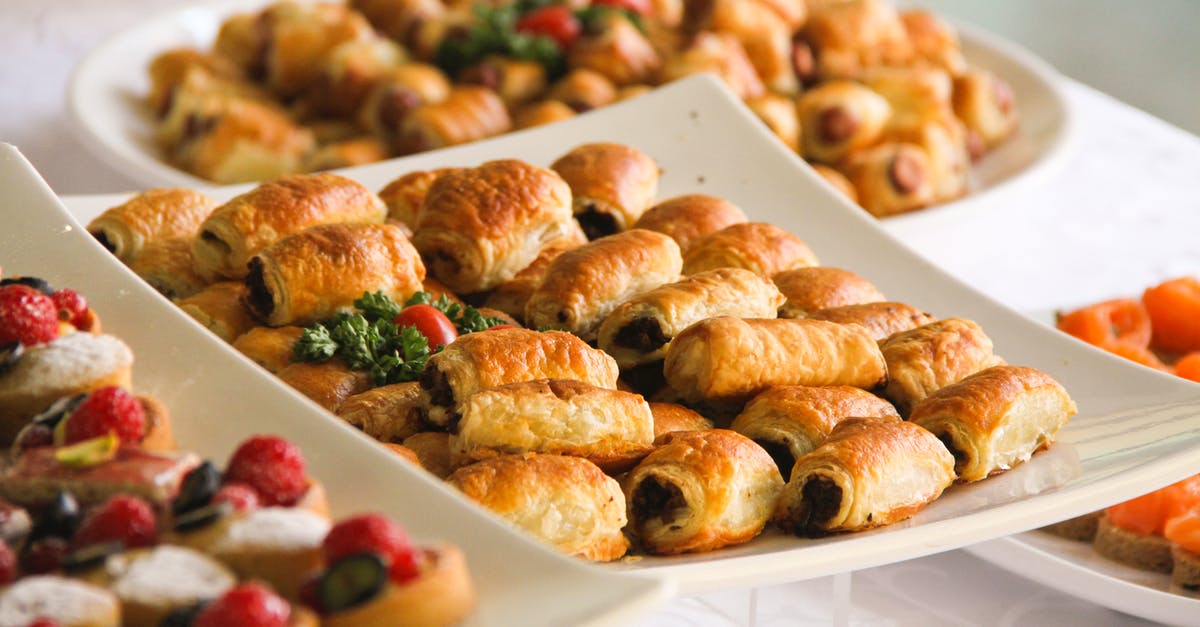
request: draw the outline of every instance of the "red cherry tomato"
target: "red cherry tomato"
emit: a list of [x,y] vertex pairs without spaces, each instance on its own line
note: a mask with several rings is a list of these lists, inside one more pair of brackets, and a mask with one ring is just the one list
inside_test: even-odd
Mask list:
[[650,0],[592,0],[592,6],[604,6],[616,8],[626,9],[641,15],[647,15],[651,13],[652,7]]
[[404,308],[392,322],[402,327],[411,325],[427,338],[431,349],[447,345],[455,340],[458,334],[454,325],[444,313],[435,307],[424,304],[416,304]]
[[529,12],[518,20],[515,27],[518,32],[547,36],[554,40],[562,49],[568,48],[577,39],[581,32],[581,25],[579,21],[565,5],[551,5]]
[[511,324],[504,323],[502,324],[498,324],[490,327],[486,330],[495,330],[508,329],[517,328]]

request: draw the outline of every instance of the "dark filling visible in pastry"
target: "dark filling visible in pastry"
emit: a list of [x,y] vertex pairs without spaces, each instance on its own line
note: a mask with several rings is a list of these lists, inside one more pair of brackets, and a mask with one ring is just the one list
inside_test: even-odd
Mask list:
[[814,475],[807,480],[801,489],[802,497],[799,509],[794,517],[793,524],[795,532],[808,535],[818,535],[824,532],[823,526],[840,510],[842,498],[842,489],[832,480],[824,476]]
[[[431,403],[434,407],[443,409],[449,418],[445,426],[451,433],[456,432],[461,415],[454,409],[455,405],[454,393],[447,376],[436,364],[430,362],[422,372],[419,381],[420,386],[430,395]],[[428,411],[424,413],[426,420],[437,424]]]
[[249,263],[249,272],[246,278],[247,291],[246,303],[251,312],[256,316],[263,319],[269,318],[274,309],[274,300],[266,284],[264,274],[264,264],[260,258],[254,256]]
[[640,316],[635,318],[618,330],[613,341],[619,346],[625,347],[644,352],[652,352],[665,344],[672,339],[664,333],[660,322],[657,318]]
[[395,85],[386,88],[379,102],[377,113],[379,123],[383,128],[393,131],[399,129],[407,114],[421,104],[420,96],[403,86]]
[[115,245],[110,242],[105,231],[101,231],[93,233],[94,237],[107,251],[115,253]]
[[662,360],[658,360],[644,364],[622,371],[621,378],[638,393],[648,396],[660,389],[666,384]]
[[598,211],[594,203],[588,203],[582,212],[575,215],[576,219],[589,241],[616,233],[618,229],[615,217],[609,213]]
[[967,453],[957,446],[952,436],[948,432],[938,435],[938,439],[943,443],[946,448],[953,456],[955,460],[955,468],[956,474],[960,474],[965,468],[970,461]]
[[818,117],[817,133],[821,140],[828,144],[838,144],[850,138],[858,129],[860,125],[858,118],[850,111],[840,106],[835,106],[821,112]]
[[673,531],[682,527],[674,524],[686,511],[687,503],[678,487],[674,484],[660,482],[656,477],[646,477],[638,486],[633,496],[633,517],[643,525],[650,520],[658,518],[664,526],[669,526]]
[[230,246],[216,234],[209,230],[202,231],[200,236],[203,241],[215,247],[220,251],[222,255],[227,255],[231,250]]
[[789,477],[792,469],[795,463],[795,458],[792,454],[790,448],[784,443],[757,439],[753,440],[762,447],[771,457],[785,480]]
[[888,169],[888,175],[889,181],[894,189],[901,194],[908,194],[916,191],[925,182],[925,172],[922,164],[909,154],[899,153],[893,159]]

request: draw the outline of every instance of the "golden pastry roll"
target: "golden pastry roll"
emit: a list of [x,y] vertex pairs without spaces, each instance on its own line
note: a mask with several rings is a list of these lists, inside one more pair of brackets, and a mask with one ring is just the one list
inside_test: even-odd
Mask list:
[[523,321],[528,300],[541,284],[547,270],[554,259],[566,251],[576,248],[586,243],[587,239],[580,227],[576,224],[566,236],[548,244],[528,266],[518,272],[510,279],[498,285],[489,292],[484,303],[486,307],[501,311],[519,321]]
[[748,222],[731,225],[695,241],[688,249],[684,257],[683,272],[688,275],[723,267],[736,267],[746,269],[765,277],[770,277],[779,272],[795,268],[818,265],[818,259],[811,249],[802,239],[775,225],[762,222]]
[[576,115],[576,111],[565,103],[558,100],[541,100],[522,106],[513,113],[513,126],[514,130],[530,128],[569,119]]
[[778,503],[774,518],[782,528],[797,535],[812,536],[859,530],[891,524],[911,517],[939,496],[954,480],[954,459],[938,439],[925,429],[905,421],[876,418],[852,417],[839,422],[820,446],[797,459]]
[[317,225],[336,223],[381,223],[386,215],[386,207],[377,196],[355,181],[332,173],[317,174],[285,176],[262,184],[218,207],[201,225],[200,232],[193,242],[193,256],[197,271],[206,278],[221,277],[239,279],[246,276],[250,259],[264,249],[287,236]]
[[519,455],[506,455],[486,460],[458,469],[447,478],[447,482],[468,497],[520,529],[570,555],[601,562],[615,560],[627,553],[629,542],[622,531],[627,521],[624,495],[619,484],[588,460],[572,456],[526,453]]
[[1015,131],[1018,124],[1019,116],[1012,89],[1006,81],[988,70],[972,67],[960,76],[956,76],[953,83],[952,104],[955,115],[962,121],[977,140],[979,145],[976,156],[1011,136]]
[[[183,115],[184,131],[178,143],[169,150],[170,159],[178,166],[202,178],[221,184],[241,183],[266,180],[299,172],[308,153],[313,149],[315,142],[312,132],[297,124],[275,105],[239,97],[212,111],[205,106],[198,107],[196,113]],[[175,117],[174,108],[168,115],[168,122]]]
[[303,334],[304,328],[297,326],[271,327],[257,326],[236,337],[232,346],[244,355],[270,372],[277,373],[295,361],[294,346]]
[[349,41],[373,38],[375,34],[371,26],[363,16],[345,5],[332,3],[318,3],[278,2],[264,9],[257,24],[266,36],[266,44],[259,52],[263,82],[282,97],[289,98],[303,93],[318,76],[322,60],[337,46]]
[[387,220],[402,222],[411,229],[417,224],[421,208],[432,184],[444,173],[457,171],[462,168],[438,168],[431,170],[420,170],[407,173],[389,182],[378,194],[387,208]]
[[767,90],[740,40],[732,34],[704,31],[697,34],[688,46],[667,57],[660,72],[660,82],[665,83],[698,73],[711,73],[721,79],[740,99],[745,100],[762,95]]
[[899,413],[891,403],[862,389],[849,386],[775,386],[767,389],[753,398],[733,421],[729,428],[755,441],[771,455],[783,475],[789,475],[796,459],[814,449],[822,443],[839,421],[849,417],[871,417],[900,419]]
[[712,550],[749,541],[759,534],[771,518],[784,482],[771,457],[750,439],[729,430],[713,429],[705,431],[679,431],[665,434],[656,441],[656,448],[621,480],[630,520],[628,530],[642,548],[653,554],[668,555]]
[[381,292],[398,302],[403,302],[423,287],[425,268],[417,251],[398,227],[387,224],[353,224],[347,223],[316,226],[287,237],[260,252],[251,259],[245,302],[252,314],[270,326],[297,325],[306,326],[353,308],[353,302],[367,292]]
[[677,403],[663,402],[650,402],[649,404],[654,422],[654,434],[655,438],[669,432],[680,431],[700,431],[714,428],[712,421],[695,411]]
[[341,359],[334,359],[322,363],[300,362],[291,363],[276,374],[282,381],[330,412],[336,413],[345,401],[354,395],[362,393],[372,386],[372,378],[368,371],[350,369]]
[[1063,386],[1045,372],[1029,367],[1001,365],[987,368],[934,392],[915,406],[909,420],[931,432],[943,442],[955,458],[955,468],[959,481],[972,482],[1009,469],[1027,460],[1037,451],[1052,445],[1058,432],[1078,410]]
[[378,32],[402,43],[419,24],[435,20],[446,14],[446,5],[440,0],[350,0],[347,5],[364,15]]
[[838,192],[845,196],[853,202],[858,204],[857,192],[853,185],[846,176],[839,171],[829,166],[815,163],[811,165],[816,173]]
[[705,26],[707,30],[732,34],[741,42],[751,63],[767,88],[774,92],[784,94],[794,94],[800,89],[792,61],[792,36],[794,29],[789,26],[780,15],[765,3],[755,1],[733,0],[715,0],[706,4],[712,9]]
[[775,136],[794,152],[799,152],[800,146],[801,129],[799,117],[793,99],[776,93],[769,92],[749,100],[745,103],[770,130]]
[[612,143],[592,143],[578,146],[555,161],[551,166],[571,187],[574,215],[590,240],[628,230],[654,202],[659,176],[658,164],[650,156],[628,145]]
[[87,229],[103,246],[128,265],[136,259],[146,245],[154,241],[191,238],[199,231],[201,224],[217,206],[217,202],[203,193],[188,189],[176,188],[159,188],[141,192],[120,205],[110,208],[89,222]]
[[910,119],[905,124],[895,124],[886,136],[891,139],[916,145],[924,150],[929,162],[931,183],[934,202],[946,202],[962,196],[967,192],[971,160],[966,129],[962,123],[950,113],[945,113]]
[[587,458],[610,474],[628,469],[649,452],[654,438],[654,420],[648,403],[638,394],[594,386],[584,382],[562,379],[540,379],[482,390],[469,396],[464,405],[457,431],[451,438],[451,459],[456,467],[500,454],[531,452],[572,455]]
[[395,41],[380,37],[370,37],[346,41],[333,48],[322,58],[317,72],[306,90],[304,102],[320,115],[330,117],[348,117],[357,114],[378,78],[404,61],[406,53]]
[[607,77],[593,70],[579,68],[571,71],[552,85],[548,95],[549,99],[556,100],[564,103],[574,111],[580,113],[605,106],[615,101],[616,97],[616,87]]
[[480,85],[494,90],[507,107],[512,110],[536,98],[548,88],[548,80],[545,67],[538,62],[497,56],[490,56],[479,63],[463,70],[458,76],[460,84],[469,84]]
[[772,276],[772,280],[787,301],[779,309],[779,317],[804,317],[819,310],[847,305],[882,301],[886,298],[872,283],[853,272],[845,269],[826,266],[812,266],[783,271]]
[[956,29],[946,21],[931,11],[923,9],[907,9],[900,12],[900,19],[916,56],[931,65],[946,71],[953,76],[958,76],[968,70]]
[[399,443],[420,431],[422,427],[420,407],[420,385],[414,381],[386,385],[374,388],[349,397],[342,403],[337,412],[338,416],[353,426],[379,441]]
[[839,168],[855,188],[858,203],[875,217],[885,217],[915,210],[933,204],[935,196],[934,170],[928,154],[918,145],[906,142],[893,142],[889,141],[851,153],[839,164]]
[[399,128],[396,148],[403,154],[432,150],[472,142],[508,132],[512,127],[511,119],[503,101],[493,90],[479,86],[461,86],[453,88],[444,100],[419,106],[406,114]]
[[166,50],[153,58],[146,69],[150,85],[146,100],[152,111],[159,116],[164,115],[178,85],[183,82],[189,72],[202,72],[220,80],[238,81],[244,78],[240,67],[231,59],[223,55],[185,47]]
[[802,130],[801,155],[810,160],[821,163],[833,164],[854,150],[870,146],[879,140],[891,115],[891,106],[885,98],[864,85],[852,81],[838,80],[824,83],[804,93],[797,101],[797,109]]
[[902,416],[909,416],[915,406],[935,391],[988,367],[1002,364],[1003,360],[994,354],[992,341],[978,324],[971,320],[959,318],[947,318],[907,331],[894,334],[879,346],[887,365],[888,379],[884,395],[895,404]]
[[687,276],[680,280],[643,292],[624,301],[605,318],[597,330],[597,345],[615,358],[619,366],[625,369],[663,359],[673,338],[693,323],[716,316],[731,316],[743,318],[772,318],[784,300],[773,282],[750,271],[739,268],[720,268]]
[[914,55],[913,46],[893,4],[885,0],[852,0],[844,2],[824,2],[816,6],[810,5],[811,12],[803,30],[805,44],[810,46],[815,60],[814,77],[823,80],[839,78],[857,79],[866,68],[904,65],[912,61]]
[[526,324],[534,328],[564,329],[588,339],[592,339],[602,320],[621,303],[636,295],[677,279],[683,264],[678,245],[668,236],[653,231],[633,229],[601,238],[563,253],[552,261],[539,288],[531,295],[527,303],[524,317]]
[[391,442],[380,442],[388,450],[418,467],[421,467],[420,457],[412,449],[402,444]]
[[934,316],[905,303],[892,301],[881,301],[868,303],[846,305],[822,309],[811,313],[806,317],[819,320],[825,320],[842,324],[858,324],[866,328],[872,337],[878,342],[882,342],[894,334],[914,329],[937,320]]
[[787,26],[794,31],[800,28],[809,15],[809,9],[807,0],[757,0],[757,2],[770,8],[778,15],[782,18]]
[[943,117],[951,112],[952,81],[949,74],[940,68],[925,66],[885,67],[873,68],[863,73],[862,83],[889,102],[892,117],[888,122],[889,129],[910,124],[915,120]]
[[146,245],[129,266],[132,271],[169,299],[175,300],[189,297],[204,289],[209,284],[195,271],[192,255],[192,242],[190,237],[158,239]]
[[255,65],[261,65],[261,49],[265,42],[265,35],[258,23],[260,16],[259,12],[234,13],[220,23],[213,45],[213,51],[218,55],[232,60],[244,71],[256,69]]
[[567,62],[570,67],[589,69],[602,74],[617,86],[644,83],[654,80],[663,62],[658,53],[639,28],[623,15],[611,13],[601,19],[593,26],[594,32],[586,32],[569,47]]
[[676,241],[682,251],[686,253],[694,242],[709,234],[735,224],[747,222],[747,217],[741,209],[727,200],[702,194],[688,194],[667,199],[651,207],[634,223],[633,228],[640,228],[664,233]]
[[707,319],[689,327],[673,339],[665,357],[664,372],[667,382],[688,402],[724,406],[741,404],[770,387],[780,385],[846,385],[869,389],[885,382],[887,375],[884,358],[878,345],[862,327],[808,319],[743,319],[725,316]]
[[470,395],[481,390],[508,384],[541,379],[571,379],[610,389],[616,389],[618,368],[614,360],[604,352],[589,346],[575,335],[557,331],[542,332],[519,328],[490,330],[461,336],[429,359],[420,379],[425,416],[430,423],[453,431]]
[[404,438],[403,445],[415,453],[422,468],[441,479],[445,479],[453,470],[450,461],[450,435],[442,431],[423,431]]
[[444,173],[435,180],[427,194],[414,229],[413,242],[426,260],[431,274],[458,294],[471,294],[492,288],[510,279],[535,260],[544,247],[568,235],[577,227],[572,217],[570,188],[560,176],[550,170],[512,159],[487,162],[477,167]]
[[236,281],[219,281],[192,295],[175,302],[183,311],[226,342],[230,342],[257,325],[249,310],[242,303],[247,292],[244,284]]
[[374,81],[358,111],[357,118],[360,127],[366,129],[396,150],[402,150],[400,138],[406,118],[419,107],[443,102],[451,95],[452,85],[448,77],[436,66],[423,63],[404,63],[387,70]]

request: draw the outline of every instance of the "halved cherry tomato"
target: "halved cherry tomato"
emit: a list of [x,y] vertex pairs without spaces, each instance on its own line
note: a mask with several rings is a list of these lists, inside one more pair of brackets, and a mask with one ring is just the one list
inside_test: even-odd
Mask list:
[[592,0],[592,6],[604,6],[625,9],[641,15],[648,15],[652,12],[653,8],[650,0]]
[[520,32],[547,36],[554,40],[560,48],[567,49],[580,35],[582,28],[580,22],[565,5],[551,5],[527,13],[516,22],[515,29]]
[[427,338],[431,349],[447,345],[455,340],[458,334],[454,325],[442,311],[430,305],[424,304],[416,304],[405,307],[392,321],[399,326],[413,326],[423,335]]
[[1153,343],[1156,348],[1176,353],[1184,353],[1200,350],[1200,281],[1195,277],[1179,277],[1147,289],[1143,294],[1142,301],[1150,317],[1153,328]]
[[1058,316],[1057,328],[1093,345],[1104,347],[1114,343],[1128,344],[1137,347],[1148,347],[1151,337],[1151,318],[1145,307],[1138,300],[1126,298],[1105,301]]

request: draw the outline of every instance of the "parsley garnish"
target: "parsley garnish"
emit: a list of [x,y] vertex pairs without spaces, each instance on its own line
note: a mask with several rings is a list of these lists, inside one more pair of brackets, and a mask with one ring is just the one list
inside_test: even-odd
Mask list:
[[437,299],[433,299],[431,293],[421,291],[416,293],[405,302],[405,307],[415,304],[428,304],[442,311],[455,326],[460,335],[485,330],[493,326],[507,323],[503,319],[484,315],[477,309],[469,305],[461,305],[448,299],[444,293]]

